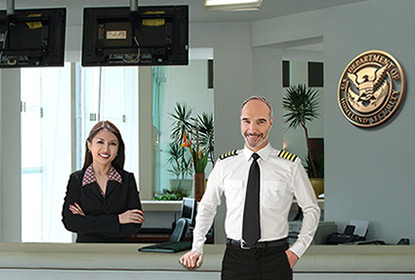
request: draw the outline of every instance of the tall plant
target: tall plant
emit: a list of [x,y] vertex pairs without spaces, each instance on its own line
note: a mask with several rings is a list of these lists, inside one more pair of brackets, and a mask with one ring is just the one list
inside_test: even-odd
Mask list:
[[184,150],[180,145],[182,140],[183,134],[192,129],[192,109],[185,104],[176,103],[176,105],[174,109],[174,113],[170,113],[169,115],[173,121],[170,137],[172,141],[169,145],[169,151],[168,149],[169,158],[167,163],[170,164],[171,168],[168,171],[176,176],[176,179],[180,179],[179,186],[181,185],[181,181],[186,178],[184,177],[191,174],[191,159],[188,155],[187,157]]
[[212,114],[202,113],[202,114],[197,116],[197,123],[199,136],[199,141],[201,145],[205,146],[208,152],[209,158],[213,166],[215,161],[214,150],[214,125],[213,116]]
[[177,102],[174,111],[174,113],[169,114],[173,121],[173,127],[170,135],[171,139],[177,143],[181,143],[183,135],[189,131],[193,131],[194,127],[193,123],[194,123],[192,116],[192,109],[185,103],[182,104]]
[[[183,143],[182,148],[189,148],[195,170],[199,171],[205,168],[207,161],[207,156],[214,165],[214,123],[212,114],[203,113],[194,117],[192,115],[192,109],[185,103],[176,103],[174,113],[169,114],[173,121],[173,125],[170,137],[175,143]],[[206,158],[206,164],[205,161],[205,156]]]
[[189,158],[187,159],[185,155],[183,150],[178,143],[173,142],[169,144],[169,148],[168,151],[169,157],[167,163],[171,165],[171,169],[167,170],[176,176],[176,179],[181,179],[181,180],[185,179],[185,176],[191,174],[191,167],[190,169],[191,159]]
[[305,134],[307,149],[307,156],[306,163],[308,160],[309,166],[308,164],[309,177],[320,176],[321,172],[319,172],[315,156],[311,153],[311,143],[308,132],[307,125],[311,122],[319,117],[318,110],[319,109],[318,90],[306,87],[304,84],[290,86],[286,91],[286,93],[283,99],[283,108],[288,112],[283,116],[290,129],[291,128],[296,128],[301,126]]

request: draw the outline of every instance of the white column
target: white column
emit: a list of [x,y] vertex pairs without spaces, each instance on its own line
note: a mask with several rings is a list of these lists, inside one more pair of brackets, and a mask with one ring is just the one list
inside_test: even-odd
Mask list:
[[1,109],[1,116],[0,123],[1,127],[0,146],[0,168],[1,166],[0,179],[0,241],[9,242],[21,242],[21,126],[20,103],[20,69],[8,69],[6,70],[1,70],[1,99],[0,103]]
[[139,96],[138,101],[138,124],[139,150],[138,154],[139,160],[139,168],[138,181],[140,193],[140,200],[151,200],[153,196],[153,155],[154,147],[152,117],[152,67],[146,67],[139,67],[139,88],[138,92]]

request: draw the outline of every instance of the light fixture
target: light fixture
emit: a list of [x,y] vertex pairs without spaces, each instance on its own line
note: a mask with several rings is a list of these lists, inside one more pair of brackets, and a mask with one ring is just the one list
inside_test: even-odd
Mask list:
[[257,10],[261,7],[262,0],[205,0],[204,5],[205,9],[209,11],[217,11],[221,10],[226,11],[231,11],[252,10]]

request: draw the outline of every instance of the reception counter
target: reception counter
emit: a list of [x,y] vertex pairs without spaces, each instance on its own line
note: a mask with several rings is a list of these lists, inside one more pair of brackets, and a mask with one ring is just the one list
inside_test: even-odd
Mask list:
[[[224,245],[206,245],[203,266],[196,270],[190,271],[181,266],[177,259],[184,253],[159,253],[139,252],[138,248],[149,244],[69,244],[27,243],[23,244],[15,243],[0,243],[0,279],[110,279],[138,279],[142,280],[175,279],[185,280],[189,279],[220,279],[221,260],[225,249]],[[389,279],[415,279],[415,246],[350,246],[346,245],[338,246],[325,246],[315,245],[310,247],[294,269],[294,279],[298,280],[329,279]]]

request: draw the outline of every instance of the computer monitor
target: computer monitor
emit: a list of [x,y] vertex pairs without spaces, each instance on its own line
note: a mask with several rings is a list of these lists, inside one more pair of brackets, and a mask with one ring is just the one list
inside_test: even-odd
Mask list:
[[91,66],[166,65],[188,65],[188,5],[176,6],[139,6],[137,11],[131,11],[130,7],[92,8],[84,8],[82,56],[82,66]]
[[181,218],[182,218],[186,219],[189,227],[193,227],[195,224],[195,220],[197,209],[197,201],[193,198],[183,198],[183,202],[181,210]]
[[183,240],[185,236],[188,229],[193,229],[195,224],[195,218],[196,214],[197,202],[194,198],[183,198],[180,218],[176,221],[176,226],[170,238],[171,243],[172,242],[179,242]]
[[7,11],[0,11],[0,68],[40,67],[51,66],[64,66],[64,60],[65,35],[66,23],[66,8],[54,8],[52,9],[33,9],[15,10],[13,14],[7,14]]

